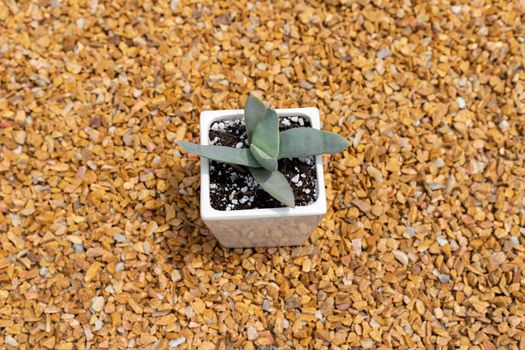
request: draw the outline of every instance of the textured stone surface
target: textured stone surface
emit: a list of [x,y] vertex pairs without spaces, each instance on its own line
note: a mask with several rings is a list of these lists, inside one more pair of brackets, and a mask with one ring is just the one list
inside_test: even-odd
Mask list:
[[[206,1],[60,1],[31,2],[7,0],[0,2],[0,327],[0,348],[37,349],[266,349],[433,348],[512,349],[525,348],[524,206],[525,96],[523,1],[474,1],[452,4],[445,1]],[[199,114],[202,110],[240,108],[252,89],[277,108],[319,106],[325,129],[340,133],[352,141],[348,151],[325,158],[329,211],[306,247],[229,250],[220,248],[198,219],[199,162],[196,156],[182,154],[175,144],[178,139],[197,140]]]

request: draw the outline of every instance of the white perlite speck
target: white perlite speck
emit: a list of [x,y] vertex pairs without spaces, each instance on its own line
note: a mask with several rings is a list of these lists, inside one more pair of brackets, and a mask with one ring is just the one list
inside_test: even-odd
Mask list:
[[[303,163],[309,165],[313,165],[315,162],[315,158],[313,157],[299,157],[298,159]],[[290,157],[289,159],[291,159]]]

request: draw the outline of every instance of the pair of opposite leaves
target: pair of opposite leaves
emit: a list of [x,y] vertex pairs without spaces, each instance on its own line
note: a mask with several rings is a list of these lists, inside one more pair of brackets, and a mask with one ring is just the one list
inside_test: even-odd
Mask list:
[[244,111],[246,129],[250,148],[234,148],[223,146],[193,144],[185,141],[178,141],[179,145],[188,152],[194,153],[212,160],[244,166],[248,167],[256,182],[273,197],[289,207],[295,207],[295,202],[293,191],[289,183],[283,174],[278,171],[278,160],[284,158],[291,158],[311,156],[327,153],[337,153],[347,148],[348,142],[337,134],[306,127],[294,128],[279,132],[279,119],[275,110],[265,106],[255,95],[250,94],[247,100]]

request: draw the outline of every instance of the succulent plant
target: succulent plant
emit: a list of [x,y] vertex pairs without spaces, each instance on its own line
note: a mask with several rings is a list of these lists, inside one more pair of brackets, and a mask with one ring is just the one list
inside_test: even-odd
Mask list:
[[295,207],[295,201],[292,187],[282,173],[278,171],[278,160],[284,158],[291,158],[317,155],[327,153],[336,153],[348,148],[348,142],[342,137],[334,133],[306,127],[294,128],[279,132],[279,119],[275,110],[265,106],[255,95],[250,94],[247,100],[244,111],[245,123],[249,144],[249,148],[235,148],[212,145],[202,145],[181,141],[177,143],[186,151],[200,155],[211,160],[244,166],[248,168],[256,182],[270,195],[288,207]]

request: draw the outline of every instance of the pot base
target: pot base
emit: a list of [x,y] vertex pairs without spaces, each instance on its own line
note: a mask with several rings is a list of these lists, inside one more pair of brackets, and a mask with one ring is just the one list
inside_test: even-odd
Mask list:
[[261,219],[231,220],[203,220],[210,231],[220,243],[223,247],[232,248],[265,247],[292,246],[303,245],[308,239],[312,231],[316,228],[323,216],[324,215],[315,215],[317,216],[294,217],[281,217]]

